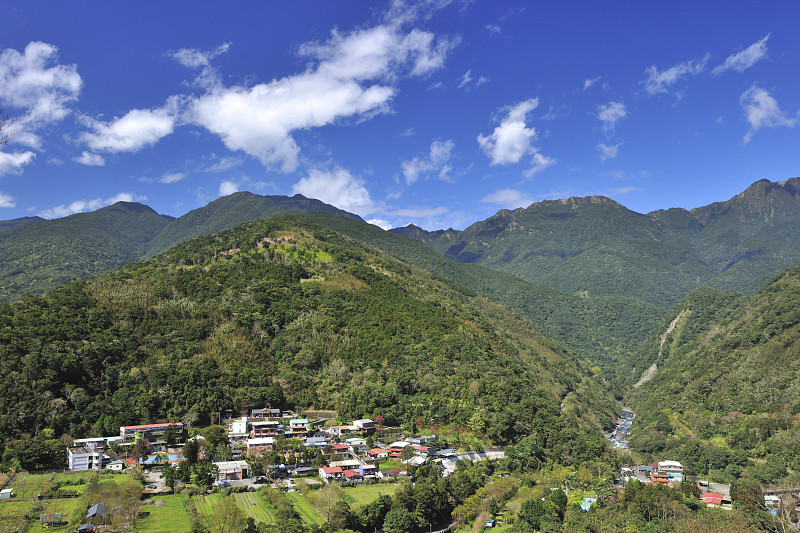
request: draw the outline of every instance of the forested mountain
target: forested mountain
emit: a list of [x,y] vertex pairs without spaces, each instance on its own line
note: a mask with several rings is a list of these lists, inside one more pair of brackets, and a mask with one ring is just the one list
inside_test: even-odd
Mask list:
[[0,441],[11,456],[45,435],[68,433],[74,437],[115,433],[120,425],[166,419],[198,424],[227,409],[241,411],[258,406],[336,409],[342,417],[382,416],[390,424],[461,427],[503,445],[535,432],[541,456],[565,464],[590,458],[604,448],[601,431],[615,417],[615,399],[584,362],[539,334],[504,307],[474,295],[455,283],[431,276],[374,248],[294,214],[251,223],[185,243],[149,260],[124,267],[93,281],[78,282],[0,309]]
[[235,226],[242,223],[271,217],[279,214],[317,212],[334,213],[360,220],[358,216],[315,199],[310,199],[298,194],[291,197],[277,195],[273,196],[262,196],[247,192],[238,192],[220,198],[201,208],[196,209],[176,219],[149,243],[146,253],[148,257],[167,250],[178,244],[200,236],[209,235]]
[[121,202],[89,213],[81,213],[54,220],[39,220],[16,226],[0,233],[0,303],[10,302],[32,293],[40,293],[77,279],[82,279],[134,261],[141,257],[146,244],[172,221],[172,217],[158,214],[149,207],[136,203]]
[[44,220],[41,217],[35,216],[31,217],[22,217],[14,219],[0,221],[0,232],[2,232],[15,227],[20,226],[34,222]]
[[674,307],[631,364],[631,375],[638,376],[654,362],[658,367],[651,379],[634,390],[629,399],[637,412],[637,429],[631,440],[634,450],[651,453],[679,449],[694,466],[699,459],[707,462],[699,471],[734,464],[733,475],[741,461],[730,461],[730,455],[741,458],[746,453],[753,457],[767,460],[766,467],[777,468],[785,464],[797,469],[800,465],[800,347],[800,265],[782,272],[757,293],[749,296],[705,288],[695,291]]
[[463,231],[425,232],[402,230],[405,234],[424,240],[446,257],[462,262],[479,263],[517,276],[528,281],[572,294],[618,296],[640,299],[659,306],[671,306],[693,289],[704,285],[735,291],[754,292],[778,271],[800,261],[800,177],[781,182],[759,181],[732,199],[691,210],[673,209],[638,214],[610,199],[602,197],[573,198],[535,203],[525,209],[503,210],[488,219],[474,224]]
[[400,236],[400,232],[385,232],[374,226],[340,217],[311,212],[308,217],[325,226],[371,244],[402,260],[434,274],[453,281],[480,295],[501,303],[515,310],[544,334],[563,343],[586,358],[608,370],[612,370],[636,350],[664,313],[663,309],[640,300],[621,297],[606,297],[586,298],[535,285],[514,276],[481,265],[456,262],[446,259],[424,243]]
[[329,212],[360,219],[356,216],[314,199],[308,199],[302,196],[261,196],[246,192],[239,192],[218,199],[179,218],[158,214],[149,207],[138,203],[121,202],[89,213],[82,213],[54,220],[43,220],[36,216],[0,222],[0,303],[13,302],[28,294],[38,294],[72,281],[89,278],[123,265],[149,257],[198,236],[211,234],[234,226],[241,223],[285,213],[316,211]]

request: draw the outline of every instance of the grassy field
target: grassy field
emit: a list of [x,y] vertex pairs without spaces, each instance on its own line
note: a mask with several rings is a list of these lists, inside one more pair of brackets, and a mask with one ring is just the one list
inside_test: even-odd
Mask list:
[[142,506],[141,510],[150,514],[145,518],[141,519],[137,527],[137,532],[148,533],[184,533],[190,531],[191,527],[191,518],[189,513],[184,506],[180,495],[169,495],[165,496],[159,496],[156,501],[161,500],[164,505],[157,508],[155,504]]
[[17,533],[23,521],[24,516],[31,507],[32,502],[28,501],[12,501],[0,503],[0,533]]
[[287,492],[286,496],[289,500],[294,508],[305,522],[309,524],[323,525],[323,519],[307,499],[299,492]]
[[257,523],[262,522],[268,524],[276,524],[276,510],[273,505],[266,501],[261,492],[249,492],[247,493],[238,493],[234,495],[237,503],[244,511],[247,516],[253,518]]
[[[70,498],[66,499],[49,500],[42,502],[42,509],[38,514],[48,514],[61,513],[63,526],[47,529],[48,532],[59,533],[66,533],[74,531],[80,523],[74,523],[70,524],[74,511],[78,508],[83,506],[83,500],[79,498]],[[31,533],[43,530],[38,519],[30,522],[26,530],[27,533]],[[25,502],[29,504],[33,502]]]
[[369,504],[375,500],[380,496],[386,494],[393,495],[399,485],[395,483],[382,483],[380,484],[374,484],[364,485],[357,487],[348,487],[343,489],[344,493],[355,500],[351,503],[351,508],[355,510]]

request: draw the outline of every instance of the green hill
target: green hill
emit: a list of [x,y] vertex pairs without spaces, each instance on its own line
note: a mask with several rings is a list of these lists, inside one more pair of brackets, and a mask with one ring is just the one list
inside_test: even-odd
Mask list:
[[27,294],[38,294],[77,279],[83,279],[139,259],[146,244],[172,221],[172,217],[158,214],[147,206],[136,203],[120,202],[90,213],[83,213],[53,220],[40,220],[16,226],[0,233],[0,303],[11,302]]
[[195,239],[149,260],[124,267],[93,281],[75,283],[0,309],[0,443],[10,446],[18,439],[28,439],[45,429],[75,437],[114,432],[119,425],[170,419],[197,425],[228,409],[239,412],[261,405],[336,410],[344,417],[383,416],[387,424],[457,427],[503,444],[533,433],[548,458],[568,464],[604,448],[600,428],[612,422],[616,409],[613,397],[586,364],[538,333],[504,307],[477,296],[451,282],[431,276],[368,245],[292,214],[242,225],[216,235]]
[[[658,367],[650,380],[633,390],[628,401],[637,410],[637,430],[630,441],[635,450],[654,453],[666,449],[682,449],[693,460],[692,454],[723,458],[745,454],[758,459],[779,459],[796,468],[800,465],[800,350],[800,266],[795,266],[781,273],[754,295],[748,296],[711,289],[701,289],[692,293],[674,307],[632,362],[638,368],[630,370],[633,381],[653,362]],[[725,463],[721,461],[716,468],[725,468]]]
[[37,216],[31,217],[22,217],[14,219],[0,221],[0,232],[2,232],[15,227],[43,220],[42,218]]
[[291,197],[281,196],[262,196],[247,192],[239,192],[220,198],[201,208],[195,209],[175,220],[150,242],[145,255],[149,257],[167,250],[178,244],[200,236],[208,235],[231,228],[241,223],[268,218],[275,215],[291,213],[322,212],[334,213],[360,220],[358,216],[339,209],[315,199],[310,199],[298,194]]
[[241,223],[285,213],[316,211],[326,211],[356,218],[356,216],[319,201],[301,196],[261,196],[246,192],[239,192],[216,200],[177,219],[159,214],[143,204],[121,202],[90,213],[82,213],[55,220],[45,220],[35,217],[0,222],[0,303],[13,302],[29,294],[38,294],[72,281],[89,278],[123,265],[160,253],[181,242],[227,229]]

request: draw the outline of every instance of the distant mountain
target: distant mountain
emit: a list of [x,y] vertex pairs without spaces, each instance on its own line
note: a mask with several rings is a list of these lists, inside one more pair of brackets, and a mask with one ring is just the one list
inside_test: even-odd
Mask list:
[[631,442],[634,450],[655,453],[672,448],[687,447],[686,457],[722,457],[738,450],[753,457],[768,458],[772,454],[794,468],[800,467],[800,370],[800,265],[783,271],[757,293],[750,296],[705,288],[693,292],[674,306],[628,366],[631,383],[643,375],[651,377],[631,392],[628,402],[636,409],[638,429]]
[[44,220],[43,218],[36,216],[31,217],[24,217],[13,219],[8,220],[0,221],[0,232],[2,232],[15,227],[39,221]]
[[389,231],[396,234],[426,242],[436,239],[445,233],[456,231],[452,229],[444,230],[428,231],[413,224],[409,224],[404,227],[390,229]]
[[760,181],[730,200],[691,210],[675,209],[657,211],[644,215],[636,213],[606,197],[590,197],[540,202],[523,209],[504,210],[461,231],[424,232],[406,231],[408,235],[423,240],[446,257],[461,262],[482,264],[514,275],[531,282],[572,294],[588,296],[621,296],[640,299],[660,306],[671,306],[693,289],[703,285],[752,293],[779,270],[800,261],[800,177],[781,182]]
[[152,256],[167,250],[178,244],[199,236],[208,235],[230,228],[242,223],[271,217],[279,214],[317,212],[333,213],[360,220],[358,216],[315,199],[310,199],[298,194],[291,197],[283,196],[262,196],[247,192],[238,192],[220,198],[203,207],[194,210],[175,220],[150,242],[147,248],[146,256]]
[[144,245],[160,232],[172,221],[173,217],[158,214],[149,207],[138,203],[120,202],[89,213],[81,213],[54,220],[40,220],[17,226],[0,233],[0,303],[8,303],[28,294],[38,294],[77,279],[85,278],[137,260],[144,251]]
[[334,213],[360,220],[357,216],[314,199],[308,199],[302,196],[261,196],[246,192],[239,192],[216,200],[179,218],[159,214],[143,204],[122,202],[88,213],[82,213],[59,219],[30,221],[0,232],[0,304],[12,302],[28,294],[38,294],[66,283],[94,276],[120,266],[154,255],[195,237],[214,233],[242,223],[286,213],[320,211]]

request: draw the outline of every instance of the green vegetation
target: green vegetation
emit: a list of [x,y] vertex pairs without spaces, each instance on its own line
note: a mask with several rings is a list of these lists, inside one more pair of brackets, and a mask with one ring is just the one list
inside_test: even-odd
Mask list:
[[800,267],[793,267],[780,274],[754,296],[746,296],[707,289],[695,291],[674,308],[661,324],[662,334],[670,323],[676,325],[669,334],[652,336],[633,365],[640,371],[656,361],[659,368],[652,380],[634,391],[629,399],[638,415],[630,441],[633,450],[651,455],[668,453],[679,458],[693,471],[725,481],[735,480],[747,469],[762,483],[774,482],[786,475],[786,467],[799,468],[800,461],[800,373]]
[[[98,280],[72,284],[0,309],[0,443],[4,465],[33,469],[64,464],[63,447],[56,438],[66,433],[74,437],[117,433],[120,425],[168,419],[194,425],[207,423],[215,413],[229,409],[239,413],[257,405],[336,410],[342,417],[356,418],[382,416],[388,425],[424,426],[446,424],[465,427],[499,445],[514,442],[539,427],[542,445],[558,461],[575,461],[583,443],[574,439],[588,429],[596,435],[615,417],[615,401],[586,364],[528,327],[507,309],[477,297],[450,282],[432,277],[373,248],[293,215],[243,225],[216,235],[191,241],[144,263],[133,264]],[[298,253],[290,257],[268,245],[262,239],[289,236]]]

